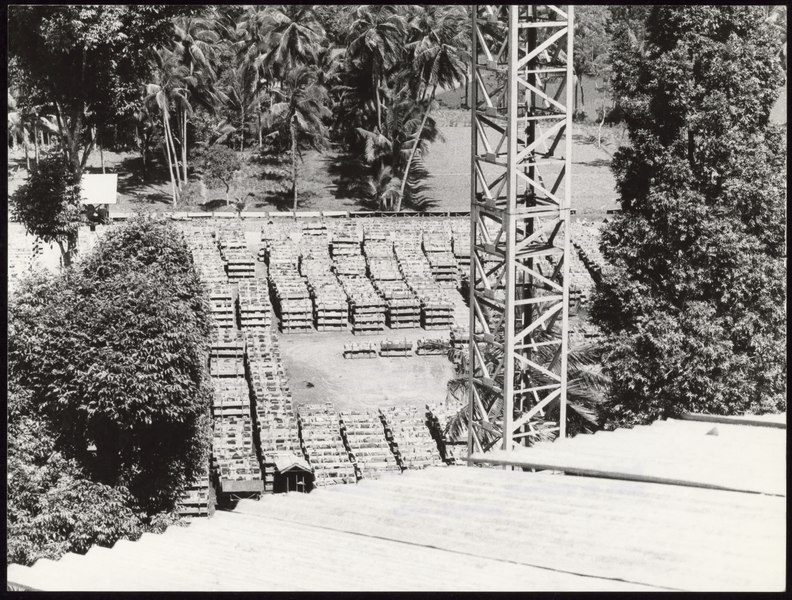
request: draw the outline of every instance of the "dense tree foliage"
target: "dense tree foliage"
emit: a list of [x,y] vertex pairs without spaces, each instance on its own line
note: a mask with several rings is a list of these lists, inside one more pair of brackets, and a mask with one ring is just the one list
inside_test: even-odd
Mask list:
[[622,211],[603,232],[603,252],[610,265],[592,312],[609,337],[609,367],[613,375],[612,419],[624,422],[643,422],[684,410],[730,414],[775,411],[785,408],[785,257],[786,132],[767,123],[783,78],[776,52],[777,32],[763,24],[761,10],[751,7],[654,7],[646,25],[646,37],[642,48],[623,34],[614,51],[614,91],[629,128],[631,147],[621,148],[613,160]]
[[[40,282],[17,299],[10,309],[9,367],[24,388],[30,390],[38,414],[59,431],[58,448],[77,461],[98,483],[126,487],[148,513],[169,509],[186,482],[192,480],[207,458],[207,430],[210,391],[205,366],[208,321],[206,300],[190,254],[177,232],[161,221],[137,219],[108,233],[78,267],[49,282]],[[88,450],[94,444],[95,454]]]
[[279,102],[272,105],[272,113],[274,118],[284,124],[288,124],[291,147],[292,170],[291,174],[292,186],[293,210],[297,211],[297,157],[299,150],[298,142],[303,141],[318,149],[326,145],[328,133],[323,120],[331,115],[327,105],[327,93],[325,88],[318,83],[315,69],[302,66],[297,66],[290,71],[283,81],[282,87],[274,93]]
[[225,196],[227,205],[230,201],[229,197],[230,189],[230,185],[235,173],[239,171],[241,167],[241,162],[237,153],[225,146],[221,145],[214,145],[207,149],[201,159],[201,163],[203,179],[208,185],[213,186],[219,183],[225,187]]
[[575,13],[575,44],[573,56],[573,63],[575,78],[575,112],[579,107],[578,99],[580,95],[580,103],[585,104],[581,79],[585,76],[600,77],[608,62],[611,39],[608,29],[611,17],[611,13],[608,6],[601,5],[576,6]]
[[76,249],[79,228],[85,221],[81,199],[80,181],[79,176],[73,166],[60,155],[54,155],[42,159],[37,167],[32,171],[28,180],[18,188],[11,198],[11,212],[15,220],[21,222],[29,233],[48,243],[54,242],[59,245],[65,266],[69,265]]
[[49,424],[32,415],[30,394],[12,385],[8,395],[7,518],[7,563],[31,564],[40,558],[59,559],[66,551],[85,553],[94,544],[108,546],[123,537],[137,537],[146,526],[143,512],[134,508],[135,503],[126,490],[98,483],[87,477],[76,460],[67,457],[58,450],[56,442],[57,436]]
[[139,100],[141,87],[150,68],[146,51],[165,40],[173,30],[172,17],[180,11],[193,10],[180,7],[133,5],[75,6],[58,5],[16,5],[9,10],[8,30],[11,73],[21,101],[32,106],[46,105],[57,118],[62,149],[75,171],[79,175],[94,144],[92,129],[132,115]]

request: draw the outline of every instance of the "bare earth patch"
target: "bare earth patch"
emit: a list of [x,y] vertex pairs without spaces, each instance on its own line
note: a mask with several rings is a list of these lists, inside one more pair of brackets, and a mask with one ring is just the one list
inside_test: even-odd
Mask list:
[[395,331],[387,330],[380,335],[356,336],[350,333],[337,333],[323,332],[299,334],[279,334],[279,341],[295,408],[313,402],[332,402],[338,410],[369,410],[396,405],[422,407],[426,404],[445,400],[447,381],[455,376],[453,365],[444,355],[400,357],[380,357],[368,359],[344,359],[343,354],[344,343],[378,342],[386,338],[416,340],[422,337],[448,337],[448,331],[401,330]]

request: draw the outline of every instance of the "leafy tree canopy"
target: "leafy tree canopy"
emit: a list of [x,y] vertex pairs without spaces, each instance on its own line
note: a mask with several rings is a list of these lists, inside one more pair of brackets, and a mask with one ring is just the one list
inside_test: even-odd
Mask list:
[[80,225],[85,221],[81,204],[79,177],[71,165],[59,154],[42,159],[37,167],[32,171],[28,180],[18,188],[11,198],[11,210],[13,217],[24,225],[28,233],[39,237],[47,243],[57,242],[61,247],[64,257],[68,261],[74,249]]
[[8,430],[7,563],[31,564],[41,558],[58,559],[66,552],[84,553],[94,544],[108,546],[123,537],[137,538],[144,528],[144,514],[134,507],[134,502],[126,490],[97,483],[87,478],[77,462],[58,451],[56,444],[57,437],[49,426],[30,413],[30,394],[13,385],[8,396]]
[[20,91],[19,98],[24,103],[50,106],[58,117],[63,137],[64,152],[79,173],[88,155],[79,156],[79,149],[90,144],[86,138],[91,125],[102,124],[117,118],[132,116],[138,104],[141,87],[150,68],[147,51],[173,34],[172,17],[182,12],[196,10],[188,7],[135,5],[18,5],[10,8],[8,21],[9,53],[12,76]]
[[243,167],[238,154],[234,151],[226,146],[218,144],[209,147],[202,156],[201,165],[203,176],[207,184],[211,186],[221,183],[225,186],[227,195],[230,189],[230,183],[233,176],[237,172]]
[[786,297],[784,220],[786,147],[785,132],[767,124],[783,76],[775,53],[776,32],[763,24],[761,11],[752,7],[654,7],[647,22],[644,48],[629,40],[624,30],[614,49],[614,94],[629,127],[631,146],[616,152],[614,166],[622,211],[603,233],[603,252],[610,266],[591,313],[609,335],[610,363],[613,376],[613,419],[629,422],[644,421],[688,410],[731,414],[777,410],[785,406],[784,305]]
[[[14,337],[9,342],[9,367],[20,383],[32,392],[39,414],[60,431],[59,447],[72,456],[99,482],[126,487],[149,513],[171,508],[182,487],[202,469],[206,457],[208,411],[210,392],[205,367],[208,309],[189,251],[176,231],[164,222],[139,218],[109,232],[79,267],[52,281],[33,282],[10,308]],[[97,447],[95,461],[86,449],[92,443]],[[26,302],[35,294],[46,300]]]

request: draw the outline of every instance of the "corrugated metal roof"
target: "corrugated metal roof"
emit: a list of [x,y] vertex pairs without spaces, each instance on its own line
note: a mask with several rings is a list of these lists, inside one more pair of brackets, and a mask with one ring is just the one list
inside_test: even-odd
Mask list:
[[739,425],[719,422],[691,421],[670,419],[645,426],[580,436],[558,442],[542,443],[507,454],[497,450],[478,457],[494,463],[519,461],[520,466],[538,469],[553,469],[573,474],[682,484],[731,490],[786,495],[786,428]]
[[[780,496],[631,481],[483,468],[448,467],[434,468],[301,494],[267,495],[260,501],[242,500],[233,512],[221,512],[185,527],[172,527],[162,535],[147,534],[137,542],[118,542],[113,549],[93,548],[84,556],[69,554],[59,561],[39,561],[32,567],[9,566],[7,581],[43,590],[588,590],[675,589],[720,591],[785,589],[786,499]],[[675,441],[689,424],[637,429],[647,446],[662,448],[679,462],[696,462],[699,456]],[[754,433],[729,432],[721,438],[744,448],[744,443],[760,443],[776,451],[776,440],[754,438]],[[598,440],[621,438],[625,432],[586,436]],[[779,431],[762,427],[763,434]],[[596,444],[584,449],[596,453]]]

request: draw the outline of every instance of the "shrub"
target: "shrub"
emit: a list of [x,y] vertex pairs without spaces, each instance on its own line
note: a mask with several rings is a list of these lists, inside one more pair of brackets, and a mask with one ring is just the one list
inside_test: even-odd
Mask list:
[[143,513],[135,509],[133,500],[126,490],[97,483],[87,478],[75,460],[67,458],[56,449],[56,437],[47,423],[31,416],[29,394],[13,385],[9,394],[8,450],[7,469],[7,562],[28,565],[41,558],[58,559],[66,552],[85,552],[94,544],[109,546],[121,537],[137,538],[144,529]]
[[47,243],[55,242],[59,245],[65,264],[69,265],[76,247],[79,227],[85,220],[81,203],[80,180],[79,175],[61,154],[57,153],[41,159],[37,168],[32,171],[27,182],[20,186],[11,198],[11,210],[13,217],[24,225],[27,232],[40,238]]
[[201,181],[184,183],[181,194],[181,200],[183,204],[188,206],[204,204],[207,200],[207,194],[206,185]]
[[226,203],[230,202],[229,198],[230,186],[234,175],[242,168],[242,164],[238,155],[235,151],[221,144],[216,144],[207,148],[201,159],[200,165],[203,175],[204,180],[208,186],[215,187],[219,185],[224,185],[226,197]]

